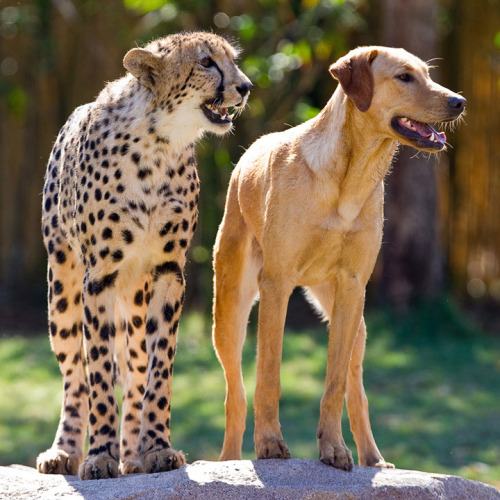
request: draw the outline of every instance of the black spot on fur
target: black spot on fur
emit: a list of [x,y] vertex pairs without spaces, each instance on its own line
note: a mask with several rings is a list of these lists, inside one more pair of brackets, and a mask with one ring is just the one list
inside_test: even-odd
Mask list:
[[115,262],[118,262],[123,259],[123,253],[122,251],[118,249],[119,250],[114,251],[111,256],[112,256],[112,260]]
[[156,319],[154,318],[150,318],[146,323],[146,334],[152,334],[156,332],[158,328],[158,323]]
[[169,253],[172,252],[175,246],[175,241],[171,240],[166,243],[163,249],[163,250],[165,253]]
[[57,280],[54,282],[53,289],[54,295],[59,295],[63,292],[64,288],[64,287],[61,281]]
[[132,243],[134,240],[134,238],[132,232],[129,230],[123,230],[122,233],[123,240],[128,244]]
[[164,319],[165,321],[170,323],[172,321],[174,313],[174,311],[171,305],[167,303],[163,307],[163,313]]
[[138,290],[135,295],[134,297],[134,301],[135,305],[140,306],[142,306],[143,305],[144,295],[142,290]]
[[159,232],[160,236],[165,236],[172,228],[172,224],[171,222],[167,222]]
[[56,304],[56,308],[60,313],[64,313],[67,309],[68,305],[68,302],[66,298],[61,298]]
[[175,274],[178,282],[181,283],[184,281],[182,271],[177,262],[173,261],[168,261],[160,265],[156,266],[154,273],[154,278],[156,281],[160,277],[165,274]]
[[56,259],[57,263],[62,264],[64,264],[66,261],[66,256],[64,252],[60,250],[56,252]]
[[103,416],[105,415],[107,411],[107,407],[105,404],[101,403],[97,404],[96,408],[100,415]]
[[104,276],[99,280],[95,280],[88,283],[88,293],[91,295],[99,295],[106,288],[114,286],[115,280],[118,275],[118,271],[113,272],[115,273],[108,274]]

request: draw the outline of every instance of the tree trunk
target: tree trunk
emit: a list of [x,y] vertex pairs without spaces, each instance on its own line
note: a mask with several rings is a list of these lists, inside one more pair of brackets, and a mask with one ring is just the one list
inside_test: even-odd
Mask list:
[[[384,299],[397,308],[407,308],[413,301],[421,299],[432,299],[440,292],[443,281],[443,260],[438,235],[439,224],[435,157],[422,153],[417,154],[413,148],[402,147],[393,165],[392,174],[387,178],[386,191],[385,226],[382,250],[381,292]],[[434,0],[381,0],[381,40],[384,45],[404,48],[426,61],[439,56],[437,25],[435,21],[439,4]]]

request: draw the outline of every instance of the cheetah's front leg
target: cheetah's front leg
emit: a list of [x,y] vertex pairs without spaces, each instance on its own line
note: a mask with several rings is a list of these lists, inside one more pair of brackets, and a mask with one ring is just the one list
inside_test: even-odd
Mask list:
[[128,316],[122,320],[126,329],[126,369],[123,373],[124,380],[121,428],[120,463],[120,470],[121,474],[142,473],[143,469],[138,454],[138,444],[141,422],[142,399],[146,389],[147,379],[147,367],[148,363],[145,336],[145,327],[147,310],[150,294],[150,277],[146,277],[128,293],[126,305],[126,312]]
[[141,422],[141,431],[139,439],[139,456],[145,472],[149,473],[176,469],[185,464],[185,459],[183,454],[171,448],[170,435],[171,394],[174,356],[175,352],[178,326],[184,294],[184,280],[182,271],[177,262],[169,261],[156,267],[153,280],[151,298],[148,310],[145,333],[148,358],[148,381],[146,391],[144,395]]
[[115,283],[118,271],[114,273],[96,276],[95,273],[86,275],[83,289],[84,315],[84,334],[88,365],[88,375],[90,392],[89,403],[89,448],[88,455],[79,468],[79,474],[82,479],[102,479],[118,476],[119,445],[118,440],[118,409],[114,391],[113,365],[114,340],[116,332],[114,321]]
[[88,389],[83,356],[81,288],[84,270],[67,243],[57,233],[51,241],[61,241],[49,255],[48,281],[49,285],[49,302],[48,306],[51,346],[57,357],[63,377],[63,400],[59,425],[52,447],[39,455],[37,459],[37,468],[39,472],[47,474],[64,474],[75,475],[83,458],[85,436],[86,436],[88,412]]

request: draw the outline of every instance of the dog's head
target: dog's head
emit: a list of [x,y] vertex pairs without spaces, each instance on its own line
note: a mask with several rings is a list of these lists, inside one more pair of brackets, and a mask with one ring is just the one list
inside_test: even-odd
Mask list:
[[357,110],[365,114],[365,119],[369,120],[378,131],[402,143],[424,151],[435,152],[445,149],[446,133],[436,131],[432,124],[456,121],[464,111],[466,102],[465,98],[437,84],[430,78],[428,65],[415,56],[402,49],[382,47],[362,47],[352,51],[330,66],[330,72],[339,82],[343,90]]

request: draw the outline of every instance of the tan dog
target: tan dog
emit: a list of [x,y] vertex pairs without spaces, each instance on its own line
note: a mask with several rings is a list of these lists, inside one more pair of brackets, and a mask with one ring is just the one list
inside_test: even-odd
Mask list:
[[330,328],[325,392],[322,398],[317,436],[321,462],[349,471],[353,466],[352,456],[342,437],[341,424],[344,396],[361,465],[392,467],[381,456],[372,434],[362,376],[366,331],[363,316],[365,288],[374,266],[381,243],[383,222],[384,180],[399,142],[432,153],[445,148],[445,133],[435,131],[428,123],[453,121],[462,114],[466,102],[464,98],[433,82],[423,61],[403,50],[381,47],[366,47],[353,50],[330,67],[330,72],[340,83],[329,102],[318,116],[294,128],[262,137],[251,146],[236,166],[230,182],[224,218],[219,229],[214,253],[215,290],[213,339],[226,379],[226,431],[221,460],[240,459],[246,412],[246,401],[241,369],[241,354],[249,312],[258,293],[260,297],[258,329],[257,380],[255,395],[255,450],[258,458],[289,458],[290,454],[282,436],[279,420],[280,368],[284,324],[289,296],[296,286],[306,286],[308,298],[315,302],[330,320]]

